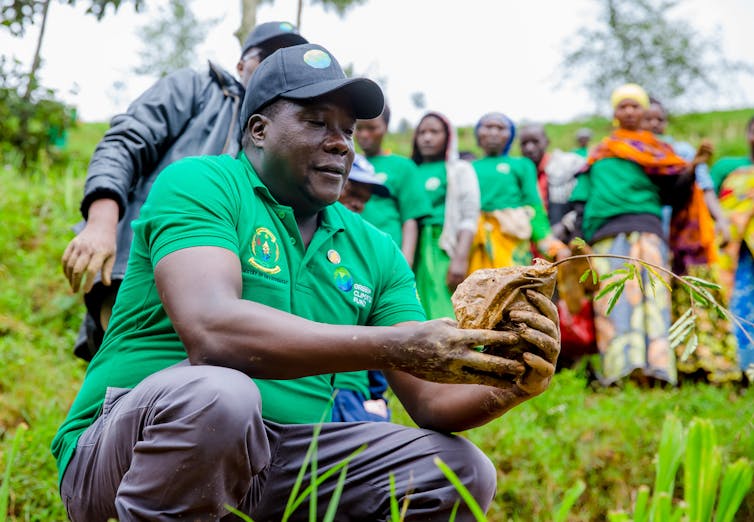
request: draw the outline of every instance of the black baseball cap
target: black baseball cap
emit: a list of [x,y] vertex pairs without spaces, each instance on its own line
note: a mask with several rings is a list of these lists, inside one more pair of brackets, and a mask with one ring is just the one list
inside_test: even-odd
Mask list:
[[368,78],[348,78],[333,55],[323,47],[315,44],[302,44],[278,49],[267,58],[263,60],[253,73],[247,87],[240,118],[241,128],[245,128],[249,118],[262,108],[278,99],[308,100],[338,91],[344,92],[350,99],[355,119],[371,119],[381,115],[384,105],[384,96],[378,84]]
[[306,39],[300,35],[297,29],[293,24],[284,21],[268,22],[257,25],[246,38],[242,47],[241,57],[250,49],[254,47],[284,47],[308,43]]

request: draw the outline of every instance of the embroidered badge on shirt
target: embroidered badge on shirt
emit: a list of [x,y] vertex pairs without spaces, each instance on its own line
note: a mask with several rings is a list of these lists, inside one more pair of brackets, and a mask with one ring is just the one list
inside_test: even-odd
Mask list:
[[282,271],[278,263],[280,256],[280,248],[276,237],[270,230],[264,227],[260,227],[255,230],[251,243],[251,249],[252,257],[248,259],[249,263],[256,268],[266,273],[275,274]]

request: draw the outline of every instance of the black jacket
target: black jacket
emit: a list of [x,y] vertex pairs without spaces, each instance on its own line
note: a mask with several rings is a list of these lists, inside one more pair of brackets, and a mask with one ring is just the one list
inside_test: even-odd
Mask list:
[[111,126],[95,149],[89,165],[81,208],[82,215],[86,220],[90,204],[98,199],[111,198],[118,202],[120,209],[116,261],[112,273],[113,280],[123,279],[132,240],[131,221],[137,217],[151,187],[159,173],[168,165],[187,156],[227,154],[236,155],[240,147],[239,112],[245,89],[232,75],[211,63],[208,73],[201,74],[189,69],[179,70],[161,79],[131,104],[126,113],[115,116],[111,121]]
[[[240,147],[239,111],[245,92],[244,87],[227,72],[210,63],[208,73],[201,74],[189,69],[180,70],[161,79],[130,105],[126,113],[114,116],[109,129],[94,151],[88,169],[83,200],[80,207],[83,217],[87,218],[90,205],[98,199],[111,198],[119,203],[120,219],[117,232],[116,259],[112,273],[112,286],[107,288],[101,282],[99,273],[91,291],[84,295],[87,311],[74,348],[74,353],[85,360],[90,360],[100,346],[104,333],[99,321],[101,305],[106,294],[118,290],[125,273],[133,236],[130,222],[137,217],[151,187],[159,173],[171,163],[187,156],[227,154],[236,155]],[[78,232],[85,226],[82,221],[73,229]]]

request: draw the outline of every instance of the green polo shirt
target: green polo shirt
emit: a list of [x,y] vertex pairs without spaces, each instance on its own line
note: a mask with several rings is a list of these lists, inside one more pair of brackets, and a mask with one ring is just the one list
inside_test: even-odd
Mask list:
[[418,219],[431,213],[431,209],[414,162],[407,158],[392,154],[385,154],[366,158],[374,167],[376,176],[381,179],[390,191],[390,196],[384,197],[374,194],[367,203],[362,213],[362,218],[381,230],[391,235],[398,246],[402,246],[402,227],[405,222],[411,219]]
[[445,217],[445,203],[447,191],[447,173],[445,161],[437,161],[435,162],[423,163],[418,166],[419,178],[424,191],[425,197],[429,203],[431,210],[428,216],[424,218],[422,224],[426,226],[430,225],[443,226]]
[[537,170],[533,162],[527,158],[519,157],[499,156],[479,159],[472,162],[478,178],[481,195],[481,210],[484,212],[528,206],[534,210],[534,215],[531,220],[532,228],[532,240],[536,242],[549,235],[551,231],[547,214],[542,202],[537,185]]
[[[134,237],[126,276],[122,284],[105,341],[88,367],[83,386],[51,445],[62,477],[81,433],[97,419],[108,387],[132,388],[149,375],[187,358],[187,354],[163,307],[154,282],[154,268],[164,256],[181,249],[208,245],[227,249],[239,256],[242,281],[242,297],[314,321],[333,324],[387,326],[406,321],[424,320],[425,316],[417,297],[413,275],[392,239],[337,203],[322,210],[318,228],[306,250],[291,208],[277,203],[242,153],[237,160],[229,156],[209,156],[183,159],[165,169],[154,184],[137,220],[133,222]],[[280,423],[317,423],[328,409],[332,388],[332,375],[319,375],[293,380],[255,380],[262,397],[264,418]]]
[[585,202],[582,228],[585,241],[589,241],[597,230],[612,218],[626,214],[652,214],[660,218],[662,206],[659,189],[636,162],[615,158],[607,158],[596,161],[587,172],[579,175],[577,183],[569,200],[576,202]]
[[719,192],[721,186],[727,176],[735,170],[741,167],[752,165],[752,159],[748,156],[743,156],[741,157],[724,157],[714,163],[710,171],[710,176],[712,177],[716,192]]

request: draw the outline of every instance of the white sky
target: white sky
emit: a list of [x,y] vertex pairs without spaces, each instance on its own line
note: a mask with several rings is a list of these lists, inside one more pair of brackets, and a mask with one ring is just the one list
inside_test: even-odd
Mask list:
[[[501,111],[517,120],[566,121],[594,111],[595,105],[576,83],[557,86],[563,43],[581,27],[596,19],[595,0],[369,0],[366,4],[350,9],[343,18],[305,1],[301,32],[305,37],[328,48],[344,66],[352,62],[355,72],[386,80],[385,91],[396,122],[403,117],[415,124],[421,113],[413,108],[411,92],[425,92],[428,108],[446,113],[456,125],[472,125],[484,112]],[[102,121],[121,111],[155,80],[129,72],[137,62],[141,42],[136,29],[157,12],[155,5],[166,0],[144,0],[150,10],[137,14],[126,1],[116,15],[110,13],[100,22],[84,13],[84,1],[74,8],[53,1],[42,51],[44,62],[41,77],[43,85],[57,89],[60,96],[78,106],[81,120]],[[728,58],[751,61],[751,29],[754,25],[754,0],[683,0],[675,13],[690,21],[702,34],[710,35],[719,30],[723,39],[723,48]],[[193,0],[192,7],[199,18],[220,18],[197,53],[200,59],[197,69],[206,69],[204,60],[211,59],[232,72],[241,49],[232,35],[240,21],[239,0]],[[754,80],[749,80],[732,92],[699,101],[696,110],[754,106]],[[32,57],[39,27],[32,27],[23,39],[13,38],[0,29],[0,49],[28,64]],[[258,21],[287,20],[295,23],[297,0],[274,0],[274,4],[260,7]],[[118,80],[127,86],[119,92],[113,86]]]

